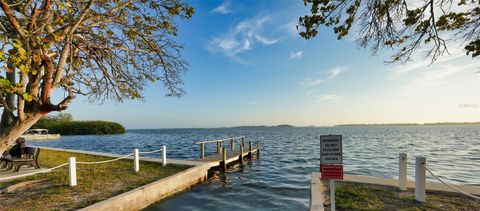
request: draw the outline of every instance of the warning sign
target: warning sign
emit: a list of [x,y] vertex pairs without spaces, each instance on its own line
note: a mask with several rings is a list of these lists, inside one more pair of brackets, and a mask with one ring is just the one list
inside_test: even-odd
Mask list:
[[324,179],[328,179],[343,180],[343,165],[341,164],[321,164],[321,178]]
[[320,136],[320,148],[321,164],[341,164],[343,163],[342,156],[342,136],[340,135],[322,135],[324,136]]

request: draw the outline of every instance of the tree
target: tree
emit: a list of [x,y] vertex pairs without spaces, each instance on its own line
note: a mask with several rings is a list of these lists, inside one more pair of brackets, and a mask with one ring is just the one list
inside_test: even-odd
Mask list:
[[425,51],[425,56],[433,62],[438,58],[448,52],[447,44],[451,40],[453,45],[460,44],[464,46],[467,55],[474,57],[480,55],[480,5],[475,1],[461,0],[457,1],[449,0],[427,0],[417,1],[395,0],[304,0],[305,6],[310,5],[310,14],[299,18],[299,26],[303,30],[299,33],[303,38],[308,39],[315,37],[322,26],[332,28],[338,39],[342,39],[352,30],[352,26],[358,27],[358,35],[355,35],[360,46],[365,47],[370,46],[373,54],[383,47],[391,48],[395,51],[390,62],[408,62],[415,51]]
[[[65,110],[76,95],[85,95],[92,101],[102,102],[107,99],[120,100],[142,98],[142,91],[149,82],[161,81],[165,87],[167,96],[180,96],[184,94],[181,77],[187,68],[187,63],[181,58],[180,51],[183,46],[173,41],[178,33],[176,21],[190,19],[195,9],[180,0],[65,0],[60,1],[44,0],[0,0],[0,47],[0,61],[6,76],[0,78],[0,99],[3,106],[3,113],[0,130],[0,155],[9,142],[13,141],[40,119],[50,112]],[[51,102],[51,95],[57,89],[63,91],[65,98],[58,102]]]

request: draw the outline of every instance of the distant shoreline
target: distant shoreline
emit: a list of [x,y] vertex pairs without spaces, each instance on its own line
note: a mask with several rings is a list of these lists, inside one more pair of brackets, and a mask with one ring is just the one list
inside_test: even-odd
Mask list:
[[394,123],[374,124],[345,124],[335,125],[335,127],[354,126],[480,126],[480,122],[438,122],[436,123]]

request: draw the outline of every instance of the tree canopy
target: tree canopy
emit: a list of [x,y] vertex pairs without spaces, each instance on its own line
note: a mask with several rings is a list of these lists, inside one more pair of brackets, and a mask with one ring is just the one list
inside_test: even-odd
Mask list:
[[[181,56],[182,45],[175,41],[178,31],[177,22],[188,19],[193,15],[194,9],[182,0],[65,0],[58,1],[46,0],[0,0],[0,60],[5,77],[0,76],[0,98],[4,114],[2,118],[0,136],[0,153],[6,142],[11,141],[49,112],[65,110],[76,95],[86,95],[92,101],[135,99],[142,98],[142,92],[148,83],[158,81],[164,84],[167,96],[180,96],[184,94],[181,77],[187,69],[187,64]],[[66,97],[58,102],[51,102],[51,95],[57,88],[64,91]]]
[[299,18],[299,27],[303,29],[300,34],[304,39],[310,39],[316,36],[318,31],[326,27],[332,28],[338,39],[342,39],[354,29],[356,40],[361,47],[370,47],[373,54],[383,47],[394,49],[394,53],[390,62],[403,61],[409,61],[417,50],[424,52],[426,57],[433,61],[448,52],[448,45],[462,45],[469,56],[476,57],[480,54],[480,5],[477,1],[457,0],[422,0],[418,1],[396,0],[304,0],[304,5],[309,6],[311,14]]

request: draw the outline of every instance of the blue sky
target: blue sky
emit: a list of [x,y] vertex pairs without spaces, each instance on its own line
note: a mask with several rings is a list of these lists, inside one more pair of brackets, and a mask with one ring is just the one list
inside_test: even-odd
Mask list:
[[185,44],[184,57],[189,63],[189,70],[184,77],[186,95],[181,98],[164,97],[165,91],[161,84],[152,84],[146,89],[144,101],[127,101],[123,103],[107,102],[101,105],[88,103],[85,98],[80,97],[75,100],[66,112],[71,113],[78,120],[102,119],[120,122],[128,128],[228,127],[226,126],[292,124],[300,126],[314,125],[319,126],[349,123],[378,123],[458,121],[480,121],[480,86],[479,61],[465,56],[462,48],[455,44],[450,47],[451,55],[443,57],[432,65],[420,55],[413,61],[405,65],[398,64],[387,65],[383,62],[389,58],[390,52],[384,51],[373,57],[368,49],[361,49],[355,45],[353,35],[339,42],[329,30],[322,31],[316,38],[307,41],[298,36],[295,27],[297,19],[308,11],[301,0],[283,0],[279,1],[190,1],[197,11],[191,20],[180,23],[179,42]]

